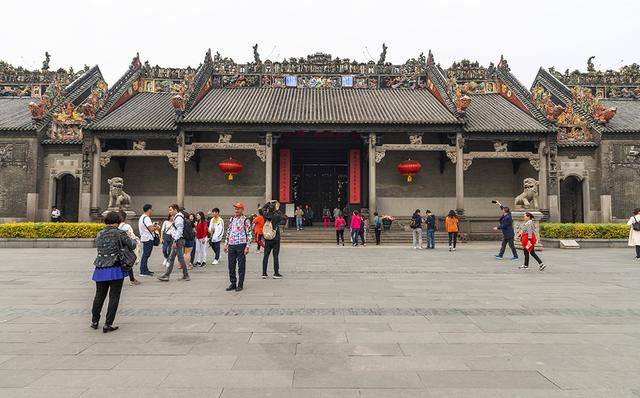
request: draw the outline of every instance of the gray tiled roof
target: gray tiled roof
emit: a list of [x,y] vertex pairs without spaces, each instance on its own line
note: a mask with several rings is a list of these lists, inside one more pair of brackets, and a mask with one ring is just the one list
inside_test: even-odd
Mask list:
[[28,105],[33,99],[29,97],[0,97],[0,131],[6,131],[10,130],[17,131],[22,131],[35,129],[28,106]]
[[90,130],[172,130],[176,128],[175,117],[175,111],[171,103],[171,97],[176,93],[157,93],[141,92],[132,97],[123,104],[100,119],[90,125]]
[[616,107],[617,109],[616,115],[605,125],[605,132],[640,132],[640,100],[626,99],[608,99],[603,101],[603,105],[606,107]]
[[237,123],[313,123],[336,124],[346,123],[367,124],[445,124],[458,123],[457,118],[449,111],[431,94],[426,90],[392,89],[367,90],[363,89],[308,89],[286,88],[240,88],[236,89],[212,89],[185,117],[184,122]]
[[497,94],[482,94],[472,95],[470,105],[466,111],[467,122],[465,125],[465,131],[474,132],[538,132],[542,133],[551,131],[533,117],[522,110],[502,96]]

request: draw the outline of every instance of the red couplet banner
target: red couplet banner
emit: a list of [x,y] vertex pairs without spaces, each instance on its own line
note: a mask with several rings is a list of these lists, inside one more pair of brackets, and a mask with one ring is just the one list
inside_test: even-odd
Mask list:
[[282,203],[290,203],[290,190],[291,168],[291,156],[290,149],[280,149],[279,154],[279,201]]
[[350,204],[360,204],[361,189],[360,154],[360,149],[351,149],[349,152],[349,200]]

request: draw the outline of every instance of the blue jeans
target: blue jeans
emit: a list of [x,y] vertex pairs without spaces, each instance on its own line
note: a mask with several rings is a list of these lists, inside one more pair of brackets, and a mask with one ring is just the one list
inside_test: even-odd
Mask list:
[[427,229],[426,232],[426,234],[427,248],[431,248],[434,249],[435,247],[435,230],[433,229]]
[[[245,276],[246,264],[246,256],[244,252],[246,244],[239,244],[235,245],[228,245],[228,265],[229,277],[231,285],[238,287],[243,287],[244,280]],[[237,263],[237,274],[238,274],[236,279],[236,261]]]
[[167,234],[165,234],[163,239],[162,250],[164,258],[168,260],[171,252],[172,240],[172,239],[171,235]]
[[297,229],[301,229],[303,225],[303,219],[301,218],[296,218],[296,227]]
[[352,244],[355,246],[359,245],[358,244],[358,239],[360,232],[360,228],[352,228],[351,231],[351,236]]
[[140,273],[143,274],[148,273],[150,272],[148,268],[148,260],[151,255],[154,246],[153,244],[153,240],[148,241],[142,242],[143,246],[143,251],[140,263]]

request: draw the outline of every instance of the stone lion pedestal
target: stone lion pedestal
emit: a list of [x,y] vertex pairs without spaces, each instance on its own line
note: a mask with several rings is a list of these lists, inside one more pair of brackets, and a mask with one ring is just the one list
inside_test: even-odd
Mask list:
[[535,250],[542,250],[543,247],[541,241],[539,223],[543,217],[543,213],[539,211],[539,182],[533,178],[525,178],[523,182],[523,192],[515,198],[514,209],[511,213],[513,220],[513,224],[515,232],[516,241],[516,247],[522,250],[520,242],[520,237],[522,232],[522,228],[525,223],[524,219],[524,215],[528,212],[532,214],[534,218],[533,221],[535,225],[537,233],[537,242],[535,246]]
[[119,177],[114,177],[107,180],[109,185],[109,201],[107,209],[102,214],[103,218],[109,211],[125,211],[128,220],[132,219],[136,216],[135,212],[131,210],[131,197],[123,190],[124,182],[123,178]]

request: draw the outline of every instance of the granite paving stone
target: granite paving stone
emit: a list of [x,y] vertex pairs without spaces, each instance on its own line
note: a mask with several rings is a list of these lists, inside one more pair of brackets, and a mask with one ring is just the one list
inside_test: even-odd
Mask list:
[[[107,334],[89,328],[91,304],[96,285],[90,280],[95,249],[0,249],[4,261],[0,271],[0,397],[136,397],[205,397],[350,398],[509,397],[528,398],[625,397],[640,396],[640,268],[629,249],[580,249],[571,253],[547,247],[541,254],[549,268],[543,272],[518,270],[518,263],[494,260],[496,243],[464,243],[454,254],[441,247],[431,252],[396,246],[383,246],[358,248],[283,243],[280,260],[284,280],[261,279],[260,256],[249,255],[244,292],[225,292],[228,276],[224,257],[219,265],[194,269],[189,283],[179,282],[176,274],[168,284],[143,276],[138,287],[125,283],[116,322],[120,330]],[[154,248],[149,267],[156,272],[163,271],[160,249]]]

